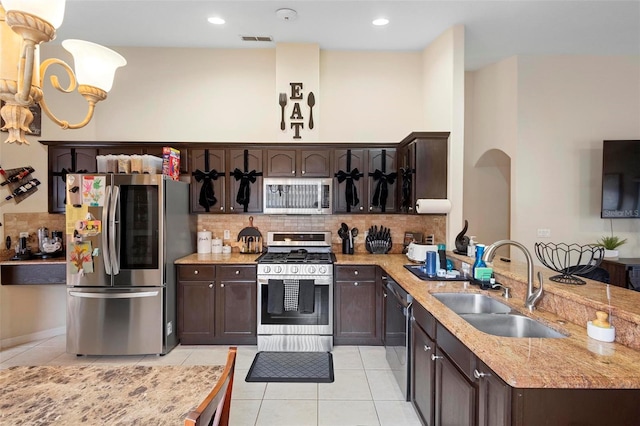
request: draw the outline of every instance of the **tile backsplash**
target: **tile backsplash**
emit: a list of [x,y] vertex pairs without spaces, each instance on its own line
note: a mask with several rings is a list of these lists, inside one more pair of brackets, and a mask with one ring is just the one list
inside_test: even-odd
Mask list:
[[[267,231],[331,231],[333,251],[339,253],[342,249],[341,240],[337,232],[343,222],[350,228],[358,227],[359,235],[355,238],[354,253],[366,253],[365,244],[365,232],[373,225],[390,227],[393,244],[391,253],[402,253],[404,235],[405,231],[421,232],[425,235],[433,234],[435,242],[444,242],[446,237],[446,216],[434,215],[370,214],[302,215],[226,214],[199,214],[197,218],[197,230],[210,230],[215,237],[223,238],[225,229],[230,231],[230,239],[223,242],[232,246],[238,252],[241,244],[237,241],[237,234],[245,227],[249,227],[249,216],[254,218],[253,225],[266,237]],[[7,250],[3,243],[0,252],[0,259],[10,258],[14,253],[14,247],[18,240],[20,232],[29,232],[28,244],[32,249],[38,245],[37,228],[44,226],[51,231],[65,229],[65,216],[61,214],[37,213],[6,213],[3,219],[4,235],[11,237],[12,248]]]
[[[4,228],[4,238],[0,250],[0,259],[7,259],[11,257],[15,254],[14,246],[18,243],[20,232],[29,232],[28,245],[32,251],[38,251],[38,244],[37,229],[41,227],[47,227],[50,233],[57,230],[65,231],[65,215],[60,214],[38,213],[5,213],[2,221]],[[5,242],[7,237],[11,237],[11,249],[6,249]]]
[[342,249],[341,240],[337,232],[343,222],[351,229],[355,227],[360,231],[354,243],[355,253],[366,253],[365,242],[365,233],[370,227],[375,225],[390,228],[393,245],[391,253],[402,253],[404,235],[405,231],[421,232],[426,235],[433,234],[435,242],[445,242],[446,236],[446,216],[434,215],[369,214],[300,215],[278,215],[248,214],[228,215],[200,214],[197,219],[198,230],[204,230],[211,231],[214,237],[223,238],[225,229],[230,231],[230,240],[223,242],[239,250],[240,243],[236,241],[238,233],[245,227],[249,226],[249,217],[254,217],[253,226],[257,228],[266,239],[266,231],[331,231],[333,251],[339,253]]

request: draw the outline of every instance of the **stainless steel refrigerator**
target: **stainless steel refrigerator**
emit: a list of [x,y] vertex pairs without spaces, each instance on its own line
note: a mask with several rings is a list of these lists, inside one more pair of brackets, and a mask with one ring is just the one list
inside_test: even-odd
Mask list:
[[195,251],[195,217],[189,214],[189,184],[172,180],[162,175],[136,174],[68,174],[66,179],[67,321],[67,353],[88,355],[166,354],[177,345],[175,260]]

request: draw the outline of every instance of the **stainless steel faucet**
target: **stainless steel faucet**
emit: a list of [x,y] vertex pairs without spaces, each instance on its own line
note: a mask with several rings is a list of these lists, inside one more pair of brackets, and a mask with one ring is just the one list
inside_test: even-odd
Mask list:
[[512,245],[519,248],[525,255],[527,262],[527,293],[525,301],[525,305],[530,311],[534,310],[537,303],[542,296],[543,292],[543,282],[541,273],[538,273],[539,283],[539,288],[534,291],[533,282],[533,265],[534,267],[532,256],[525,246],[515,241],[509,240],[501,240],[492,244],[486,248],[482,259],[486,262],[491,262],[495,255],[496,250],[503,245]]

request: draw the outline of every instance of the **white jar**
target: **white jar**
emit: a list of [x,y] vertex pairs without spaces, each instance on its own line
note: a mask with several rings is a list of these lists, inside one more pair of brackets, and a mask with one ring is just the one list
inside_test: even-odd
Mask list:
[[211,232],[204,230],[197,233],[197,254],[204,254],[211,253]]

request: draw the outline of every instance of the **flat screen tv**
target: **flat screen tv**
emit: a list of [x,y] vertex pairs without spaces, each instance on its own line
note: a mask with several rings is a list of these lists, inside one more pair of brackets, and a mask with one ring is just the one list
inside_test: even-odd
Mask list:
[[640,140],[604,140],[603,146],[602,191],[602,199],[601,218],[640,218]]

